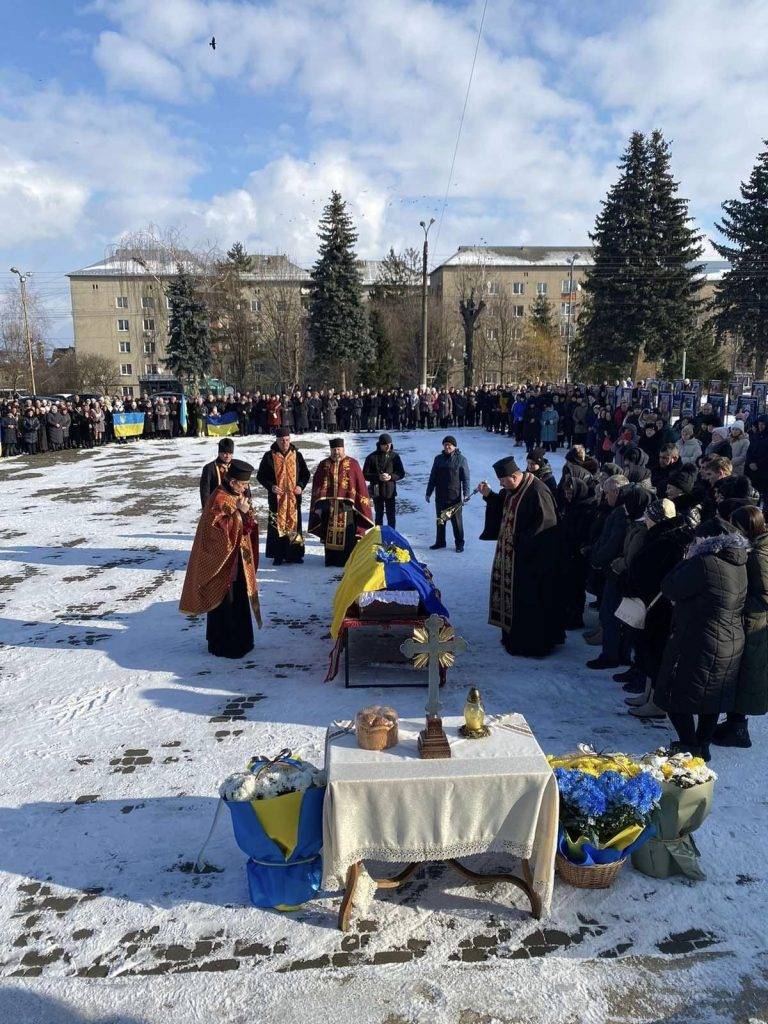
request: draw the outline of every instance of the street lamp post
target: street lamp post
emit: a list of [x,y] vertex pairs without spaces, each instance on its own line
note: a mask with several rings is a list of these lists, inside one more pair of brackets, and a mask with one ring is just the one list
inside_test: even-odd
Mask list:
[[27,300],[26,283],[29,273],[23,273],[13,266],[9,271],[19,277],[23,319],[26,343],[29,363],[30,379],[30,386],[31,394],[35,395],[36,391],[34,369],[32,347],[28,313]]
[[566,386],[569,382],[570,376],[571,327],[571,323],[573,299],[573,269],[575,261],[579,258],[580,254],[575,252],[568,261],[569,267],[569,282],[566,337],[566,357],[565,380]]
[[421,387],[426,389],[427,383],[428,358],[427,311],[427,277],[428,255],[428,232],[434,222],[434,218],[430,218],[428,225],[423,220],[419,222],[424,232],[422,267],[421,323]]

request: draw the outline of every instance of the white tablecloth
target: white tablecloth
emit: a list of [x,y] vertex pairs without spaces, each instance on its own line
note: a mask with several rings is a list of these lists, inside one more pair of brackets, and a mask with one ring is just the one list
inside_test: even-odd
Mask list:
[[523,716],[512,714],[501,717],[505,727],[490,721],[491,735],[483,740],[466,740],[457,735],[464,718],[447,717],[442,720],[453,753],[450,759],[420,759],[417,747],[418,732],[424,727],[424,719],[400,720],[400,740],[395,749],[377,752],[358,748],[354,734],[341,735],[326,743],[327,792],[324,804],[323,884],[326,889],[343,888],[349,866],[364,859],[396,863],[451,859],[489,852],[506,853],[529,860],[535,889],[542,899],[543,914],[549,911],[553,881],[558,819],[558,794],[555,777]]

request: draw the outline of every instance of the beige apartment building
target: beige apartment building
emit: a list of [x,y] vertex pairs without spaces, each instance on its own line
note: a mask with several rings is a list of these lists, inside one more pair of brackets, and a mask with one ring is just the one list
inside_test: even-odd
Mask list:
[[514,374],[514,350],[514,340],[522,337],[525,322],[537,297],[545,297],[550,303],[553,319],[558,325],[564,352],[569,328],[573,339],[580,307],[582,281],[592,261],[590,246],[460,246],[456,253],[432,271],[430,285],[447,322],[457,324],[451,339],[451,384],[463,383],[463,334],[458,309],[460,300],[468,298],[474,290],[475,302],[484,301],[486,306],[478,321],[478,329],[475,337],[477,382],[498,383]]
[[[430,290],[437,299],[447,323],[454,323],[451,382],[455,384],[463,383],[463,334],[458,310],[459,302],[474,290],[476,301],[483,300],[487,307],[478,320],[478,330],[475,341],[480,360],[476,359],[478,383],[483,379],[496,384],[514,375],[514,339],[522,337],[525,322],[536,299],[542,295],[548,299],[561,341],[562,368],[564,372],[569,331],[571,340],[575,337],[582,300],[582,284],[589,268],[593,265],[590,245],[577,246],[460,246],[456,253],[431,272]],[[706,301],[712,298],[716,286],[728,264],[721,261],[705,262],[701,297]],[[512,340],[512,352],[507,351],[502,361],[499,352],[502,331]]]
[[[75,346],[77,355],[96,354],[109,358],[119,367],[120,386],[124,395],[136,395],[149,386],[160,386],[172,378],[164,369],[169,309],[165,289],[176,272],[176,261],[170,261],[162,255],[119,253],[69,274]],[[285,295],[278,302],[305,302],[309,284],[308,272],[281,254],[253,256],[253,270],[241,275],[243,300],[253,320],[257,338],[266,296]],[[185,267],[193,274],[203,274],[203,269],[193,256],[187,254],[182,257]]]

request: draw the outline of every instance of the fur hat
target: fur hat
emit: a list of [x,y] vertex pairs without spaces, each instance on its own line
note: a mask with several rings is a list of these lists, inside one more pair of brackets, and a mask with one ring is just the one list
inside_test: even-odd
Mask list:
[[233,439],[230,437],[224,437],[219,440],[218,448],[219,453],[225,453],[234,454],[235,446]]

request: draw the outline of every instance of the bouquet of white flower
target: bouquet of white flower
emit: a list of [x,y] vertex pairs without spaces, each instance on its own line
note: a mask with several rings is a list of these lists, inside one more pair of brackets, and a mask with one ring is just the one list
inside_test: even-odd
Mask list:
[[706,877],[699,864],[700,854],[692,835],[705,820],[711,808],[714,783],[717,777],[702,759],[687,753],[672,755],[663,747],[644,755],[640,760],[643,770],[654,776],[661,785],[662,793],[659,805],[652,818],[658,834],[632,855],[632,865],[641,872],[654,878],[663,878],[682,873],[693,880],[700,880]]

